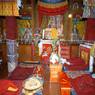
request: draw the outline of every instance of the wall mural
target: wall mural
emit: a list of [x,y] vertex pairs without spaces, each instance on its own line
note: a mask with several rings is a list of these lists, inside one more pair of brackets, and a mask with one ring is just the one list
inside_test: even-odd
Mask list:
[[86,32],[85,25],[85,21],[80,20],[82,19],[73,18],[73,23],[72,36],[71,34],[72,38],[70,39],[75,40],[84,40],[85,30]]
[[23,42],[27,43],[32,41],[32,31],[31,24],[31,20],[17,20],[18,24],[18,39]]

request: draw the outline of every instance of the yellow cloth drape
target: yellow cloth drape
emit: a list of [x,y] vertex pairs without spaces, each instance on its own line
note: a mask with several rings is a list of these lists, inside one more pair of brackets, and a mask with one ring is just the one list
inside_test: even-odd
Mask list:
[[54,39],[58,39],[58,32],[56,28],[51,28],[51,38]]
[[95,43],[94,43],[90,50],[90,54],[91,56],[95,56]]
[[19,16],[19,12],[17,7],[17,3],[15,2],[0,2],[0,16]]
[[18,26],[20,28],[31,28],[31,26],[32,20],[17,20]]

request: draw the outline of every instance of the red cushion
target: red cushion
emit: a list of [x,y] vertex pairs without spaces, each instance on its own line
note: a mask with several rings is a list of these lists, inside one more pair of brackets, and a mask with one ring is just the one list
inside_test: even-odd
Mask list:
[[71,87],[70,82],[70,80],[66,74],[67,73],[61,72],[59,74],[59,82],[61,87],[69,87],[70,88]]
[[9,77],[9,79],[20,80],[24,80],[29,77],[29,76],[33,74],[34,67],[29,67],[31,68],[17,66],[17,68],[13,71]]
[[[0,80],[0,95],[18,95],[19,90],[20,90],[18,85],[13,81],[9,80]],[[14,92],[10,91],[8,91],[8,89],[9,87],[18,88],[18,90]],[[21,86],[23,85],[19,83]]]
[[85,64],[84,60],[78,57],[73,57],[75,58],[71,58],[67,61],[69,61],[71,65],[81,65]]
[[85,74],[81,76],[71,80],[71,83],[73,87],[77,93],[77,95],[95,95],[94,90],[95,92],[95,79],[93,79],[89,74]]

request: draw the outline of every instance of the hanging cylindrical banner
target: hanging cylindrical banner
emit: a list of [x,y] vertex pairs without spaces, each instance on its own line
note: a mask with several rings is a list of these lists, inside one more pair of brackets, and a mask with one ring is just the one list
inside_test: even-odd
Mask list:
[[17,42],[14,40],[9,40],[8,38],[7,43],[7,51],[8,65],[8,71],[11,72],[14,70],[18,63],[18,59],[17,48]]

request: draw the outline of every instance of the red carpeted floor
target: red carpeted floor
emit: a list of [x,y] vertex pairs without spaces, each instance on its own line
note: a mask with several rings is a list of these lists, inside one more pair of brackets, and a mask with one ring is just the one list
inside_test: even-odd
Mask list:
[[[22,85],[24,84],[22,84],[24,80],[28,78],[29,76],[33,75],[33,73],[35,70],[35,66],[25,67],[17,66],[15,70],[12,72],[8,78],[9,79],[4,79],[0,80],[0,95],[21,95],[22,89]],[[18,88],[18,91],[14,92],[10,91],[8,91],[8,87],[12,86],[10,85],[13,85]]]
[[[21,95],[22,90],[22,86],[23,80],[6,80],[2,79],[1,81],[0,79],[0,95]],[[8,89],[9,87],[15,88],[15,87],[19,89],[16,91],[9,91]]]
[[33,74],[34,67],[26,68],[28,67],[22,67],[18,66],[10,75],[8,79],[13,80],[24,80]]

